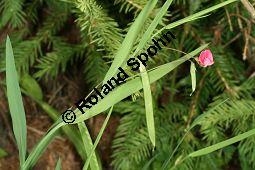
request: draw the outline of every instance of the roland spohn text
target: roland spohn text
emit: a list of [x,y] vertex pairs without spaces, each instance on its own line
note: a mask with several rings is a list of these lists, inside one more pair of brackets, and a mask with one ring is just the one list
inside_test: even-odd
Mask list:
[[[102,99],[108,94],[117,86],[122,85],[120,84],[125,83],[125,80],[129,77],[127,73],[120,66],[119,69],[119,73],[115,76],[117,77],[113,77],[107,81],[107,83],[102,85],[100,89],[94,88],[95,94],[90,95],[87,99],[81,99],[77,102],[75,104],[76,106],[81,112],[83,115],[85,112],[85,108],[89,109],[94,105],[96,105],[100,98],[101,99]],[[167,44],[171,42],[171,39],[176,39],[176,37],[169,31],[164,34],[163,34],[162,38],[156,40],[152,38],[152,43],[153,41],[154,45],[152,45],[146,50],[147,52],[140,53],[136,58],[132,58],[128,59],[127,64],[127,66],[131,67],[131,70],[135,71],[139,71],[140,63],[144,65],[146,68],[149,57],[152,57],[157,54],[158,50],[161,50],[163,46],[167,46]],[[72,121],[67,121],[63,119],[66,123],[73,123],[75,119],[75,115],[74,114]],[[64,113],[68,111],[69,112],[71,111],[67,109]]]

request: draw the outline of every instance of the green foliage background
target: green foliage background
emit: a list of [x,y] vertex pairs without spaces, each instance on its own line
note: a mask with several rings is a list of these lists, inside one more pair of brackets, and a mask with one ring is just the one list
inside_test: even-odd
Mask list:
[[[189,73],[189,64],[176,68],[173,72],[151,86],[154,102],[154,110],[156,133],[156,148],[154,152],[147,132],[143,99],[139,93],[128,99],[114,106],[114,112],[121,115],[121,120],[113,144],[112,165],[116,170],[141,169],[145,166],[157,170],[169,157],[183,135],[196,117],[204,112],[208,113],[199,126],[187,135],[168,165],[173,168],[182,170],[199,169],[224,169],[234,162],[240,164],[241,169],[248,170],[255,169],[255,137],[248,138],[238,143],[202,157],[190,159],[180,162],[182,158],[193,151],[210,145],[255,128],[255,71],[254,45],[255,41],[254,20],[239,1],[220,9],[203,18],[176,28],[172,30],[177,39],[166,48],[160,51],[156,57],[151,58],[147,69],[175,60],[183,55],[179,51],[188,52],[205,43],[211,43],[210,48],[214,55],[215,64],[208,68],[197,68],[197,88],[191,97],[191,81]],[[106,72],[109,68],[109,64],[113,59],[113,55],[119,47],[128,29],[133,21],[146,4],[147,0],[115,0],[110,1],[104,0],[44,0],[0,0],[0,28],[1,36],[9,34],[12,41],[17,70],[20,75],[30,74],[40,82],[41,80],[52,81],[61,73],[65,73],[76,67],[83,73],[85,82],[89,84],[91,90],[103,80]],[[190,15],[196,12],[222,2],[221,0],[174,0],[167,15],[165,16],[157,30],[167,24]],[[0,70],[5,71],[4,41],[2,40],[0,46]],[[148,27],[160,6],[165,1],[161,0],[144,25],[144,31]],[[137,45],[142,36],[138,36],[136,41]],[[227,99],[227,101],[215,108],[215,106]],[[127,70],[131,75],[136,73]]]

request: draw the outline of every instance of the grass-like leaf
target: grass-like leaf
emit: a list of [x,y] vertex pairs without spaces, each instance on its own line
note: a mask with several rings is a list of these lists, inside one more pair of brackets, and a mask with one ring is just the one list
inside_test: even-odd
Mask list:
[[192,85],[192,91],[191,96],[193,92],[194,92],[196,88],[196,69],[195,65],[191,60],[190,70]]
[[148,2],[140,13],[139,15],[130,28],[121,46],[117,52],[114,59],[112,64],[105,77],[103,81],[103,84],[105,84],[107,80],[114,76],[115,73],[117,72],[118,68],[122,66],[127,58],[129,54],[132,49],[133,45],[145,22],[151,12],[155,6],[157,2],[157,0],[149,0]]
[[161,21],[163,17],[167,12],[167,11],[173,0],[167,0],[162,7],[146,31],[143,36],[137,47],[137,48],[133,55],[135,56],[140,50],[142,50],[148,40],[151,36],[153,32],[158,25],[160,21]]
[[[99,164],[97,160],[96,154],[93,150],[92,152],[93,143],[88,129],[85,123],[84,122],[80,122],[79,124],[78,122],[78,125],[84,146],[86,153],[87,157],[89,157],[90,152],[91,154],[92,159],[93,160],[89,161],[91,169],[94,170],[99,170],[100,168]],[[87,159],[86,161],[87,163],[89,159]]]
[[154,148],[156,144],[156,143],[154,119],[153,108],[152,94],[151,93],[150,83],[149,79],[148,74],[145,67],[141,62],[140,64],[140,69],[142,81],[144,93],[144,98],[146,114],[146,118],[147,126],[149,137],[153,145]]
[[88,154],[88,158],[83,168],[83,170],[87,170],[88,169],[88,165],[89,165],[91,159],[93,159],[93,156],[95,152],[95,150],[102,136],[108,122],[110,118],[113,108],[112,106],[101,128],[94,144],[91,150],[89,156]]
[[62,160],[58,159],[55,170],[61,170],[61,161]]
[[238,1],[236,0],[228,0],[226,1],[221,3],[213,6],[204,10],[201,11],[189,16],[172,23],[164,27],[152,36],[154,37],[164,30],[165,29],[171,29],[178,26],[191,21],[198,19],[202,17],[205,17],[205,15],[215,10],[225,6],[229,4]]
[[9,38],[10,37],[7,37],[6,44],[6,74],[7,94],[8,102],[11,114],[13,130],[19,151],[20,166],[21,165],[25,162],[26,154],[27,139],[26,120],[25,113],[22,100],[21,93],[19,85],[18,80],[13,53],[11,42]]
[[226,140],[210,146],[199,150],[191,153],[190,155],[189,153],[189,157],[196,157],[208,154],[217,150],[225,147],[242,140],[249,137],[253,135],[255,135],[255,128],[253,129],[241,134]]
[[27,74],[23,76],[22,75],[20,82],[21,86],[25,91],[29,93],[29,95],[36,99],[41,100],[43,99],[43,93],[40,87],[40,86],[35,79],[31,76]]

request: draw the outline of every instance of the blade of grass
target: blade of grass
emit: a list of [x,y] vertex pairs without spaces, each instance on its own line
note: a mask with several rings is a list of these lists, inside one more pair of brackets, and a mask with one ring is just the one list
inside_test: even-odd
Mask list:
[[61,170],[61,163],[60,159],[58,159],[55,170]]
[[7,35],[6,46],[6,74],[7,94],[8,102],[10,110],[11,115],[14,134],[17,144],[19,152],[20,165],[22,165],[25,161],[26,157],[26,153],[27,141],[26,120],[25,113],[22,100],[21,93],[19,85],[18,80],[13,53],[11,42],[8,36]]
[[154,38],[156,36],[165,29],[171,29],[185,23],[198,19],[202,16],[207,14],[217,9],[225,6],[229,4],[238,1],[236,0],[228,0],[224,2],[223,2],[206,9],[189,16],[177,21],[170,24],[164,27],[153,35]]
[[[90,108],[89,110],[83,109],[86,110],[86,114],[82,114],[79,110],[80,109],[75,109],[74,112],[76,115],[76,120],[73,122],[76,123],[83,121],[92,117],[106,110],[123,99],[134,93],[139,90],[142,89],[142,83],[139,76],[117,87],[111,92],[107,95],[95,105]],[[189,53],[183,57],[172,62],[165,64],[153,69],[153,70],[148,72],[149,78],[150,83],[151,83],[159,79],[174,69],[178,66],[191,58],[195,55],[196,55],[202,50],[208,46],[208,44],[206,44]],[[58,122],[62,122],[60,118]]]
[[[167,13],[167,11],[173,0],[167,0],[164,4],[160,10],[157,14],[156,16],[142,37],[142,38],[139,43],[137,47],[135,52],[133,53],[134,57],[140,50],[142,50],[145,45],[149,39],[155,29],[158,25],[160,21],[161,21],[163,16]],[[123,61],[127,60],[128,54],[125,59],[123,56]],[[126,66],[126,64],[124,64],[123,67],[124,69]],[[120,66],[122,66],[121,64]]]
[[105,84],[107,80],[114,76],[114,75],[117,71],[119,67],[121,67],[130,53],[130,52],[132,49],[134,43],[146,20],[151,12],[155,6],[157,2],[157,0],[149,0],[132,25],[129,30],[124,40],[116,54],[112,64],[107,73],[103,81],[103,84]]
[[[92,154],[91,153],[92,160],[90,162],[90,168],[93,170],[99,170],[100,168],[99,164],[97,160],[96,154],[93,150],[92,152],[93,144],[93,143],[88,129],[85,123],[86,122],[81,122],[79,123],[78,124],[78,129],[79,127],[81,138],[82,136],[83,145],[85,149],[87,157],[88,157],[91,152]],[[88,160],[87,158],[86,163]]]
[[34,96],[32,97],[39,100],[43,100],[43,93],[41,88],[37,81],[31,76],[27,74],[23,76],[22,75],[20,82],[22,90],[23,88],[29,95],[30,96]]
[[83,168],[83,170],[87,170],[91,159],[92,159],[95,152],[95,150],[102,136],[108,122],[110,118],[113,108],[113,106],[112,106],[103,124],[101,128],[94,144],[88,157],[88,159],[87,159]]
[[144,93],[145,108],[146,112],[146,118],[147,126],[149,137],[153,145],[154,148],[155,146],[156,140],[154,120],[153,109],[153,104],[151,91],[149,78],[145,67],[140,61],[140,67],[139,67],[141,74],[142,82]]
[[190,70],[192,85],[192,91],[190,95],[190,97],[195,90],[196,88],[196,69],[195,65],[191,60]]
[[255,135],[255,128],[253,129],[248,131],[244,133],[231,138],[226,140],[210,146],[199,150],[191,153],[187,156],[191,157],[196,157],[208,154],[217,150],[225,147],[235,143],[249,137],[253,135]]
[[142,50],[146,43],[150,38],[153,32],[158,25],[160,21],[161,21],[163,16],[167,13],[167,11],[173,0],[167,0],[162,7],[152,22],[149,26],[138,45],[136,50],[133,55],[135,56],[140,50]]

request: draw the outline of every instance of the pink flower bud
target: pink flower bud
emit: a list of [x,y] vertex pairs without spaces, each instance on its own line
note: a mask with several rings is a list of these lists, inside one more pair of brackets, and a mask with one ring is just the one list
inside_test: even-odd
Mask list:
[[213,56],[210,50],[205,50],[201,52],[198,60],[199,65],[203,67],[206,67],[211,65],[215,63],[214,62]]

